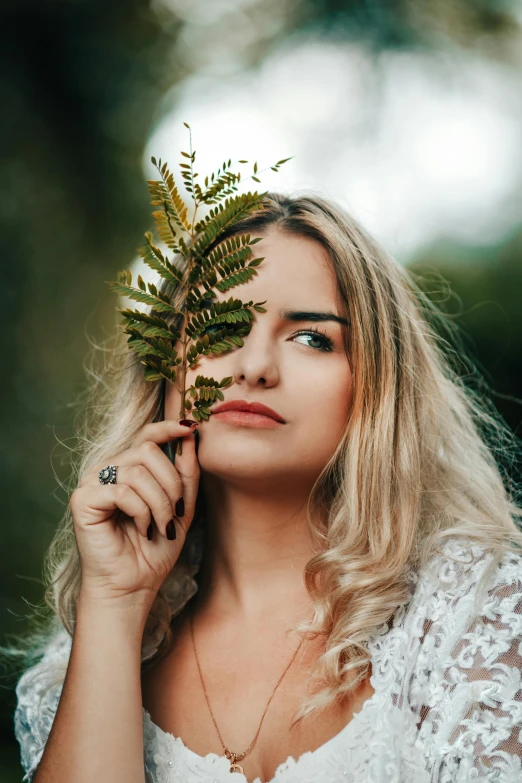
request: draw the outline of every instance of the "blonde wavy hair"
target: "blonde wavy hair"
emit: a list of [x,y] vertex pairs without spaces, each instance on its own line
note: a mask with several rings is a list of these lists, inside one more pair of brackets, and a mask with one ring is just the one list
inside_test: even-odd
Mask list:
[[[350,693],[369,673],[368,637],[410,599],[409,573],[421,569],[448,538],[456,536],[481,545],[494,555],[483,579],[487,579],[508,549],[519,549],[522,539],[517,523],[522,514],[516,503],[514,488],[498,468],[497,455],[510,455],[518,444],[489,404],[463,385],[448,355],[448,344],[434,324],[445,319],[408,273],[343,209],[318,194],[291,196],[271,192],[269,207],[238,223],[226,234],[280,232],[317,241],[326,249],[337,278],[341,301],[350,320],[345,347],[353,371],[353,403],[345,434],[314,485],[308,504],[309,526],[318,551],[306,565],[305,581],[316,612],[312,622],[295,625],[298,634],[325,634],[325,650],[313,669],[321,674],[322,688],[303,703],[296,720]],[[144,382],[142,365],[118,329],[113,347],[103,347],[104,368],[91,374],[92,382],[76,423],[80,446],[70,490],[99,463],[107,464],[113,455],[128,448],[145,423],[163,419],[164,382]],[[69,507],[44,559],[45,603],[73,635],[81,571],[71,515]],[[146,665],[160,658],[170,639],[172,618],[181,611],[188,595],[180,587],[177,602],[161,588],[144,631],[163,641]],[[204,526],[204,498],[198,497],[196,516],[179,559],[171,575],[175,587],[194,572],[191,548]]]

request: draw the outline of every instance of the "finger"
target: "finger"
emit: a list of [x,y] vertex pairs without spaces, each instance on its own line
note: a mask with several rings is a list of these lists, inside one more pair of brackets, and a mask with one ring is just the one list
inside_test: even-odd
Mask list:
[[[170,515],[167,522],[174,516],[191,521],[194,512],[197,489],[199,482],[199,465],[195,452],[194,435],[185,440],[185,449],[187,453],[184,459],[180,456],[180,469],[182,464],[183,476],[179,471],[178,465],[174,465],[164,453],[159,445],[149,441],[136,448],[132,448],[115,457],[113,462],[118,465],[117,481],[128,483],[125,471],[126,466],[141,465],[148,469],[170,501]],[[94,471],[82,479],[81,485],[86,484],[93,485],[99,483],[98,473]],[[155,519],[159,522],[160,518]]]
[[[140,431],[130,447],[111,458],[111,462],[106,461],[97,464],[92,468],[92,472],[97,474],[108,464],[123,464],[126,459],[125,455],[133,449],[148,441],[159,444],[163,444],[180,437],[185,437],[189,435],[197,428],[198,422],[194,422],[192,426],[185,426],[174,420],[164,420],[160,422],[150,423],[144,426]],[[189,419],[184,419],[179,421],[189,422]]]
[[194,516],[197,498],[200,482],[200,465],[196,451],[196,441],[197,435],[195,432],[191,438],[185,439],[183,443],[182,455],[175,454],[175,467],[181,478],[183,486],[183,494],[185,506],[185,514],[183,518],[178,517],[180,523],[183,527],[186,534]]
[[127,516],[134,520],[139,533],[146,538],[147,534],[147,529],[152,520],[151,510],[145,501],[127,484],[109,485],[103,486],[85,486],[76,488],[70,498],[70,504],[74,519],[80,519],[82,524],[86,526],[106,523],[113,512],[120,510]]
[[[120,481],[129,486],[142,498],[151,510],[153,518],[160,533],[167,538],[166,529],[167,525],[174,516],[171,499],[157,480],[154,474],[143,464],[120,466]],[[176,477],[174,492],[178,498],[182,496],[183,488],[180,476],[175,471]]]
[[[189,435],[196,427],[198,423],[194,421],[194,426],[185,426],[174,420],[167,419],[160,422],[149,423],[142,428],[136,437],[132,445],[136,447],[147,441],[151,441],[158,444],[165,443],[172,439]],[[186,418],[179,421],[190,421]]]

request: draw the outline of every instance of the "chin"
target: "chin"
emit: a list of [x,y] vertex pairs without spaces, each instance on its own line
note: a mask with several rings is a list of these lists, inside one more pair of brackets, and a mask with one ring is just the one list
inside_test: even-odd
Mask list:
[[261,442],[255,437],[244,435],[237,437],[218,436],[219,438],[210,437],[201,441],[198,448],[198,459],[202,469],[215,474],[225,469],[228,474],[233,470],[236,475],[255,476],[275,468],[275,456],[282,469],[287,465],[290,458],[290,452],[286,459],[280,448],[276,449],[272,443]]

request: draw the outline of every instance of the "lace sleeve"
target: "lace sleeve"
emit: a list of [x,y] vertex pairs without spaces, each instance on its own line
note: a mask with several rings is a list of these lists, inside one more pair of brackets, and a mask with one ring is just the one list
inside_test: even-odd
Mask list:
[[424,706],[420,712],[420,734],[433,783],[482,783],[493,781],[500,783],[520,783],[522,779],[522,556],[509,552],[502,560],[488,586],[478,612],[474,610],[475,589],[480,568],[457,591],[446,593],[447,602],[436,596],[426,616],[428,627],[423,642]]
[[16,688],[17,702],[14,715],[14,725],[15,735],[20,745],[21,763],[26,773],[22,779],[24,781],[31,781],[42,756],[55,716],[63,686],[69,658],[72,639],[61,625],[56,631],[43,651],[43,656],[39,662],[25,671],[18,681]]

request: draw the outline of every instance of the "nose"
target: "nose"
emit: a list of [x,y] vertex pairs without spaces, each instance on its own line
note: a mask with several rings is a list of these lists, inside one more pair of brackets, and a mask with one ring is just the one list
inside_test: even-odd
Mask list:
[[[244,345],[231,353],[231,360],[233,364],[232,373],[235,382],[254,387],[261,385],[265,387],[270,387],[277,383],[279,376],[277,350],[266,324],[261,329],[258,321],[253,323],[250,333],[243,338]],[[268,318],[265,314],[264,319]]]

